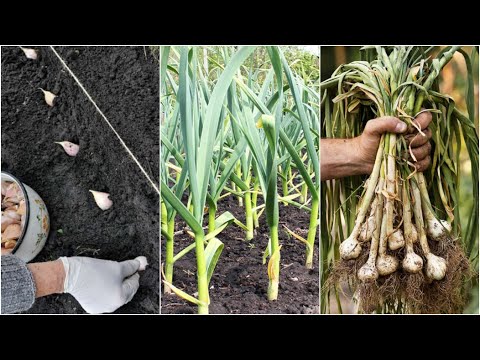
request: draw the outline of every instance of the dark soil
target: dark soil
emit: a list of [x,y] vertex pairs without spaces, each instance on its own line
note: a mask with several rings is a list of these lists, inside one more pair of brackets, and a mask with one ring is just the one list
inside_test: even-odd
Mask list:
[[[319,314],[318,238],[315,247],[313,270],[305,269],[305,246],[297,240],[287,234],[283,225],[306,238],[309,222],[309,214],[292,206],[285,207],[280,205],[279,241],[282,246],[279,294],[277,301],[267,301],[268,278],[266,265],[262,265],[262,256],[268,242],[269,234],[264,214],[260,219],[260,225],[253,240],[247,243],[244,239],[244,231],[233,224],[227,227],[218,237],[225,245],[210,284],[210,313],[225,314]],[[190,294],[194,294],[197,290],[195,274],[196,270],[195,252],[193,250],[175,263],[173,284]],[[189,313],[196,313],[196,307],[173,294],[162,294],[162,306],[161,310],[162,314]],[[220,201],[218,215],[228,210],[240,220],[244,222],[244,208],[239,206],[236,198],[231,197]],[[175,237],[175,253],[189,245],[193,240],[186,235],[180,234]],[[185,222],[177,222],[176,231],[183,229]]]
[[[19,47],[2,47],[2,169],[10,172],[37,191],[46,203],[50,215],[51,229],[45,248],[34,261],[56,260],[59,256],[87,256],[121,261],[145,254],[150,265],[141,275],[140,288],[132,301],[119,309],[118,313],[159,313],[158,225],[159,211],[159,197],[122,146],[114,134],[48,47],[39,48],[40,58],[36,61],[27,59]],[[154,181],[159,178],[159,94],[158,63],[153,57],[149,48],[137,47],[55,47],[80,80]],[[83,309],[71,295],[54,295],[37,300],[29,313],[82,313]],[[110,209],[102,212],[96,205],[89,189],[108,192],[115,205]],[[80,153],[75,157],[68,157],[55,141],[70,141],[80,145]],[[58,95],[53,107],[48,107],[39,88],[46,89]]]

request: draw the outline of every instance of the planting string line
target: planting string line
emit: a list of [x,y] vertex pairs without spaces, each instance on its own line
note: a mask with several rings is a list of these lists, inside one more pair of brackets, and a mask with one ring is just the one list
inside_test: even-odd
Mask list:
[[76,82],[99,113],[114,133],[124,148],[140,169],[151,185],[160,196],[160,191],[158,185],[153,181],[137,159],[132,152],[128,147],[115,129],[93,99],[79,80],[63,59],[61,57],[51,45],[50,47],[51,49]]

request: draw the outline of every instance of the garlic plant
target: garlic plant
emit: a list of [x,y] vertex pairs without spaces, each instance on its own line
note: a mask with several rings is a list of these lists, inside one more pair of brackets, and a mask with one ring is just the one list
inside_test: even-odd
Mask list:
[[[162,84],[161,157],[161,198],[162,238],[165,242],[163,274],[166,292],[171,292],[197,305],[200,313],[207,313],[209,301],[208,289],[210,280],[224,245],[217,237],[228,226],[237,226],[244,231],[245,241],[256,241],[256,229],[259,225],[259,220],[263,214],[269,228],[269,240],[264,259],[270,257],[265,271],[269,278],[268,299],[277,300],[280,274],[281,245],[279,241],[279,202],[304,209],[312,215],[307,239],[295,236],[306,245],[306,267],[312,267],[314,244],[318,221],[319,188],[318,135],[318,108],[319,96],[293,72],[279,47],[265,47],[269,66],[253,69],[245,65],[254,58],[256,47],[213,47],[202,53],[198,47],[163,47],[160,60],[160,80]],[[174,286],[174,263],[191,250],[196,251],[198,299]],[[175,254],[174,248],[177,214],[187,223],[193,242]],[[229,212],[218,214],[218,202],[226,196],[234,196],[245,212],[244,224]],[[282,196],[278,195],[277,184],[279,169],[286,178],[282,183]],[[294,184],[294,177],[302,179],[298,184]],[[261,206],[257,202],[260,197],[264,199]]]
[[[323,204],[328,213],[323,224],[326,263],[322,269],[322,282],[327,284],[324,296],[325,304],[330,290],[346,279],[358,288],[361,311],[376,311],[437,312],[458,312],[465,300],[464,282],[469,276],[469,264],[465,253],[473,259],[477,256],[471,252],[478,240],[478,209],[473,209],[466,226],[458,211],[459,154],[463,135],[472,165],[474,199],[478,202],[478,141],[474,119],[473,81],[470,74],[467,94],[468,116],[462,115],[451,98],[438,92],[438,78],[444,66],[459,52],[464,56],[468,70],[472,70],[469,56],[458,46],[445,47],[433,59],[426,56],[434,48],[404,47],[368,47],[363,49],[363,60],[341,65],[330,78],[322,82],[322,137],[358,137],[368,119],[384,116],[394,116],[404,121],[410,130],[423,134],[413,119],[422,111],[431,111],[433,118],[430,127],[433,133],[432,167],[424,173],[417,172],[413,160],[408,158],[409,145],[403,136],[389,133],[382,135],[373,170],[364,186],[360,202],[356,203],[357,192],[363,179],[356,177],[325,182]],[[354,218],[348,210],[356,208],[357,212]]]

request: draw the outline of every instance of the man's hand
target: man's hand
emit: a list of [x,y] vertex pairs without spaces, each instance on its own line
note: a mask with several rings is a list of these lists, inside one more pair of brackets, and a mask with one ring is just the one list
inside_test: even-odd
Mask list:
[[[382,117],[368,121],[362,135],[355,138],[356,154],[358,154],[358,161],[364,165],[364,174],[370,174],[373,169],[377,151],[382,134],[387,132],[401,134],[407,132],[407,125],[400,120],[394,117]],[[432,135],[431,131],[428,126],[432,119],[431,113],[425,112],[417,116],[415,120],[416,124],[420,127],[425,135],[420,134],[416,128],[409,129],[409,134],[405,135],[406,142],[411,145],[412,152],[416,159],[415,165],[418,171],[423,171],[427,169],[430,164],[431,159],[430,155],[431,147],[429,141]]]
[[416,128],[407,129],[406,124],[400,120],[394,117],[384,117],[375,119],[368,121],[362,135],[352,139],[321,139],[321,179],[325,180],[339,178],[356,175],[363,175],[370,174],[373,169],[376,155],[382,134],[387,132],[399,134],[405,134],[406,141],[411,145],[412,153],[416,160],[411,159],[419,171],[425,171],[430,164],[431,160],[430,154],[431,148],[429,141],[432,135],[431,130],[427,129],[432,119],[431,113],[427,112],[423,112],[414,120],[425,135],[420,134]]
[[140,276],[138,271],[145,269],[147,262],[145,257],[141,256],[131,260],[120,262],[84,257],[61,257],[60,259],[65,270],[65,278],[63,292],[72,294],[84,309],[89,313],[111,313],[131,300],[139,288],[139,280]]

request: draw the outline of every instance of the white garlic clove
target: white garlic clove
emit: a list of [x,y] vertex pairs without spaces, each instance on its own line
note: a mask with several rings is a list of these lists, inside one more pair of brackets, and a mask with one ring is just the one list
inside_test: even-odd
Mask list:
[[390,250],[394,251],[404,247],[405,245],[405,240],[403,234],[403,232],[399,229],[389,236],[388,241],[388,246]]
[[25,215],[26,213],[26,205],[25,200],[21,200],[23,201],[20,201],[18,208],[16,212],[17,214],[21,215]]
[[361,251],[361,244],[355,239],[351,237],[349,237],[340,244],[340,252],[341,258],[345,260],[354,259],[358,257],[360,255]]
[[376,265],[379,275],[384,276],[391,274],[397,270],[399,264],[397,259],[395,257],[388,255],[384,254],[386,255],[381,255],[377,258],[376,263]]
[[57,144],[61,145],[66,153],[70,156],[74,157],[78,154],[79,150],[79,145],[72,143],[68,141],[64,141],[60,142],[54,142]]
[[99,208],[103,210],[107,210],[108,209],[113,205],[113,201],[109,199],[109,194],[104,192],[100,192],[92,190],[89,190],[93,195],[96,203]]
[[427,260],[426,273],[427,277],[434,280],[441,280],[446,276],[447,263],[445,259],[441,257],[437,256],[432,253],[426,255]]
[[413,252],[411,252],[406,254],[405,258],[403,259],[402,266],[404,270],[410,273],[417,273],[422,270],[423,266],[423,260],[420,256]]
[[140,262],[140,266],[138,270],[140,271],[144,271],[145,270],[147,265],[148,265],[148,262],[145,256],[139,256],[134,259],[137,260]]
[[367,262],[359,269],[357,275],[359,279],[363,282],[375,281],[378,278],[379,274],[375,264],[371,264]]
[[39,88],[44,94],[44,98],[46,103],[50,106],[53,106],[54,98],[55,100],[56,95],[52,93],[41,88]]
[[38,58],[38,54],[36,50],[35,49],[27,48],[20,47],[24,53],[27,58],[29,59],[36,60]]

